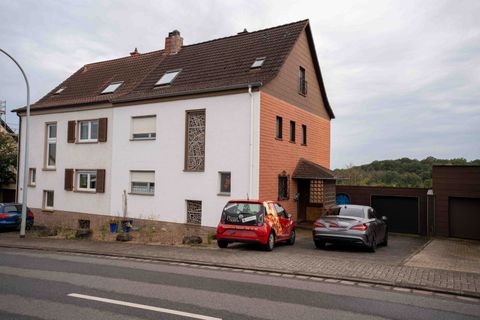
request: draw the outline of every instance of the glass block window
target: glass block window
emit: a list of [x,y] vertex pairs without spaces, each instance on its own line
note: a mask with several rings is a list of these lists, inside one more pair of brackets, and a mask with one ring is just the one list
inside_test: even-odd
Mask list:
[[186,200],[187,210],[187,223],[192,224],[201,224],[202,206],[202,201],[188,200]]
[[205,131],[206,119],[205,110],[198,110],[196,111],[187,111],[186,118],[186,148],[185,171],[204,171],[205,163]]
[[312,203],[323,203],[324,197],[324,185],[322,180],[310,180],[310,193],[309,202]]

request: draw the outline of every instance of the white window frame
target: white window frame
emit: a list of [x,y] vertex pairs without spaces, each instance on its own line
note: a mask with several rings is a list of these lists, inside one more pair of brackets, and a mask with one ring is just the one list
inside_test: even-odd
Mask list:
[[[75,172],[76,182],[76,191],[92,192],[96,192],[97,182],[98,184],[97,174],[96,170],[78,170]],[[81,178],[80,176],[82,175],[86,175],[87,177],[87,187],[83,189],[80,185]],[[90,185],[93,179],[93,175],[95,179],[95,188],[91,188]]]
[[[55,169],[56,167],[56,151],[57,138],[58,130],[57,123],[47,123],[47,139],[46,156],[46,160],[45,165],[46,163],[46,168],[51,169]],[[52,145],[55,145],[54,164],[52,165],[49,164],[49,161],[50,149]],[[55,127],[55,136],[53,137],[50,136],[50,128],[53,128],[51,127]]]
[[36,168],[29,168],[29,186],[36,186]]
[[[43,193],[43,209],[46,210],[53,210],[54,208],[54,191],[52,190],[44,190]],[[48,206],[48,195],[51,194],[52,196],[52,206]]]
[[[82,120],[78,121],[78,142],[81,143],[98,142],[99,128],[99,122],[98,118],[93,120]],[[82,134],[81,136],[82,128],[82,124],[85,124],[83,123],[87,123],[87,137],[86,139],[82,139]],[[97,128],[97,136],[96,138],[92,138],[92,124],[96,122]]]
[[[131,136],[131,140],[155,140],[156,138],[156,115],[147,115],[143,116],[133,116],[131,119],[131,131],[132,129]],[[155,131],[153,132],[138,133],[134,132],[134,125],[135,119],[140,119],[143,118],[153,118],[153,120],[155,124]]]
[[[130,193],[132,194],[145,195],[149,195],[153,196],[155,193],[155,171],[151,170],[131,170],[130,173]],[[143,180],[134,178],[131,176],[136,174],[134,173],[145,174],[151,174],[153,175],[153,179],[147,179]],[[140,189],[135,189],[134,184],[140,185],[144,185],[145,191],[143,191]],[[151,181],[146,181],[149,180]]]

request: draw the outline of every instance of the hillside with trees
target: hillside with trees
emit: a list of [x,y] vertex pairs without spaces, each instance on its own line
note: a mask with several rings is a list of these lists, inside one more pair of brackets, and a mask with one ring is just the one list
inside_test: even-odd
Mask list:
[[407,187],[431,188],[432,184],[432,165],[480,165],[480,159],[469,161],[463,158],[449,159],[437,159],[433,157],[428,157],[422,160],[403,158],[395,160],[390,160],[374,161],[369,164],[354,166],[349,166],[344,169],[334,169],[335,176],[339,178],[336,184],[343,185],[374,186]]

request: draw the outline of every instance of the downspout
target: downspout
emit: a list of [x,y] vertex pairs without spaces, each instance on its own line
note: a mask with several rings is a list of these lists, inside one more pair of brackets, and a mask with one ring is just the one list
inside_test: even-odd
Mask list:
[[253,153],[254,151],[253,145],[254,135],[254,103],[253,99],[252,86],[248,84],[248,91],[250,98],[250,140],[249,147],[250,151],[249,182],[249,190],[247,198],[253,196],[253,185],[254,165],[253,163],[254,159]]

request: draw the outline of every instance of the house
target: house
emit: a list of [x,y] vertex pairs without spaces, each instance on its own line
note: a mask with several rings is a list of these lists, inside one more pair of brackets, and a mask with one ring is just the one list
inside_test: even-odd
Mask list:
[[[287,211],[301,219],[307,219],[335,201],[335,183],[330,170],[330,122],[334,115],[327,99],[308,19],[255,32],[244,31],[232,36],[185,46],[178,30],[169,33],[162,50],[140,54],[136,49],[127,57],[85,65],[32,106],[30,128],[29,191],[28,206],[43,210],[120,216],[125,208],[129,217],[216,227],[223,207],[229,199],[278,199]],[[23,124],[26,112],[23,108],[16,110]],[[21,126],[21,155],[24,148],[24,127]],[[23,171],[18,180],[21,186]]]

